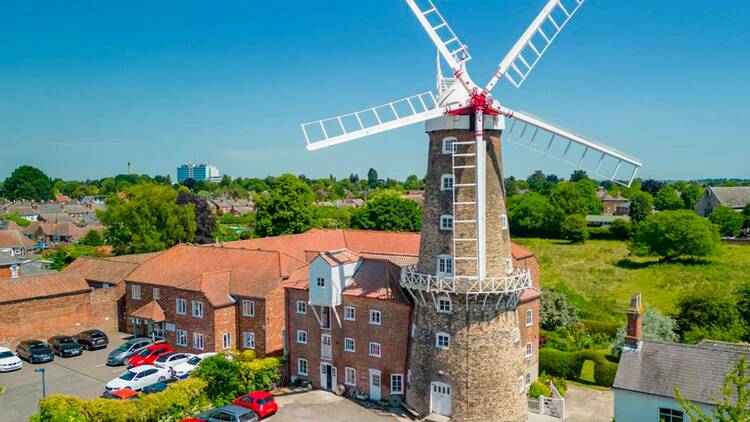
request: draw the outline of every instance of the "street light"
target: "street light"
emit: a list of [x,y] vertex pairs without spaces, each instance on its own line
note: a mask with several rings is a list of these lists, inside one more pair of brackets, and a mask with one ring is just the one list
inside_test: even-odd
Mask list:
[[42,381],[42,388],[43,398],[46,398],[46,387],[45,372],[45,368],[38,368],[33,370],[36,372],[41,373]]

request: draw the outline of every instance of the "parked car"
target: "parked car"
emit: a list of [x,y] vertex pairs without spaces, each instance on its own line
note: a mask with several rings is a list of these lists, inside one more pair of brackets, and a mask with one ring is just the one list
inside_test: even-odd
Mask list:
[[193,356],[186,361],[182,363],[176,365],[172,368],[174,374],[177,378],[182,379],[187,378],[190,373],[195,369],[201,361],[209,357],[216,355],[216,352],[208,352]]
[[153,365],[157,359],[163,355],[174,351],[172,347],[165,343],[157,343],[147,347],[131,357],[128,363],[128,367],[134,367],[142,365]]
[[278,409],[278,406],[273,397],[268,391],[256,391],[245,395],[241,396],[234,400],[233,404],[249,409],[256,413],[261,418],[263,418],[276,413]]
[[117,378],[112,380],[106,384],[105,391],[110,391],[119,390],[125,388],[129,388],[135,391],[139,391],[147,386],[167,379],[171,377],[169,370],[156,367],[152,365],[141,365],[130,369]]
[[75,336],[78,343],[82,345],[85,349],[89,351],[101,348],[105,348],[109,345],[109,341],[108,337],[103,331],[95,329],[83,331]]
[[179,380],[175,378],[169,378],[167,379],[150,385],[143,388],[142,391],[143,394],[148,394],[160,392],[165,391],[169,384]]
[[22,362],[20,358],[14,352],[9,349],[4,347],[0,347],[0,372],[7,372],[20,369],[22,368]]
[[139,393],[129,388],[123,388],[123,389],[111,391],[104,392],[101,396],[101,398],[111,399],[118,400],[131,400],[137,398]]
[[49,339],[48,343],[56,355],[63,357],[78,356],[82,354],[82,347],[73,337],[67,336],[54,336]]
[[135,338],[125,342],[109,353],[106,363],[113,366],[122,365],[126,364],[132,356],[154,343],[151,339],[145,338]]
[[155,366],[164,368],[171,369],[180,364],[185,362],[191,358],[196,355],[190,353],[176,352],[169,352],[158,357],[153,363]]
[[54,353],[47,343],[39,340],[26,340],[19,343],[16,349],[17,356],[31,363],[37,363],[50,362],[54,360]]
[[193,418],[183,419],[183,422],[202,422],[206,421],[213,422],[224,422],[228,421],[233,422],[254,422],[258,421],[257,415],[252,410],[236,405],[229,405],[206,411]]

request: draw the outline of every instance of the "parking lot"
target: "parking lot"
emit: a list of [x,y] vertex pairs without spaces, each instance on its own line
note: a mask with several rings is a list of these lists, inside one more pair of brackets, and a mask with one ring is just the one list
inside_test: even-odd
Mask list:
[[125,338],[128,334],[109,334],[110,346],[104,349],[89,352],[85,350],[81,356],[66,358],[55,357],[53,362],[42,364],[30,364],[24,361],[22,370],[8,373],[0,373],[0,384],[6,388],[5,392],[0,398],[0,421],[7,422],[24,422],[37,411],[37,402],[42,396],[42,388],[41,375],[33,370],[39,368],[44,368],[48,394],[58,393],[75,395],[86,398],[93,398],[99,396],[104,390],[104,385],[109,381],[125,371],[126,367],[110,367],[105,365],[107,354]]

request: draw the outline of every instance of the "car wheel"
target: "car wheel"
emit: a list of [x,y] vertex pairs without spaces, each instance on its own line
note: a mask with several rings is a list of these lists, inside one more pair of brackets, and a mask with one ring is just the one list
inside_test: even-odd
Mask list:
[[159,382],[161,382],[165,381],[166,378],[164,376],[160,376],[158,379]]

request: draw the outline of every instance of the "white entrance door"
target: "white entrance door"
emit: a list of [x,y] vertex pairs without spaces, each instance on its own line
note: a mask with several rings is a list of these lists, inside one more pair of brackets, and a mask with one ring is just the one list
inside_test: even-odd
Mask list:
[[337,383],[337,368],[329,364],[323,363],[320,366],[320,372],[321,380],[320,384],[322,389],[327,390],[333,390]]
[[332,338],[330,334],[322,334],[321,339],[321,358],[329,360],[332,358]]
[[371,400],[375,401],[379,401],[381,398],[381,371],[373,369],[369,369],[369,395]]
[[431,385],[430,408],[431,412],[446,416],[451,416],[451,387],[447,384],[439,382],[433,382]]

